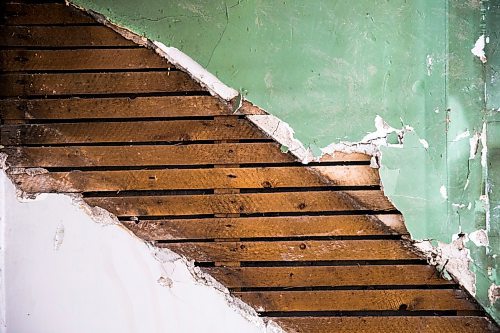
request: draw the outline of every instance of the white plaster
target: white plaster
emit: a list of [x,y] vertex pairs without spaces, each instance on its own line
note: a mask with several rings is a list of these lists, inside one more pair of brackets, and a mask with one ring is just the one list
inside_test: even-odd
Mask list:
[[493,283],[494,284],[491,284],[488,290],[488,297],[491,305],[494,305],[500,298],[500,286],[497,285]]
[[439,188],[441,189],[439,190],[441,195],[443,199],[448,199],[447,190],[445,186],[443,185]]
[[464,287],[471,295],[475,296],[476,292],[476,275],[468,268],[472,260],[470,256],[470,251],[465,246],[465,244],[468,240],[466,235],[461,237],[455,235],[453,241],[449,244],[438,242],[437,248],[433,246],[430,241],[415,242],[415,246],[421,250],[427,257],[429,264],[436,265],[439,271],[444,271],[448,273]]
[[487,126],[485,121],[483,124],[481,135],[480,137],[482,149],[481,147],[481,164],[483,168],[486,168],[487,166],[487,154],[488,150],[487,145]]
[[455,142],[459,141],[468,137],[470,137],[470,133],[469,130],[467,130],[457,135],[452,141]]
[[293,129],[285,122],[272,115],[249,115],[247,118],[270,136],[281,144],[287,147],[289,152],[296,156],[302,163],[306,164],[312,161],[314,157],[310,149],[305,148],[301,142],[295,138]]
[[471,50],[472,53],[480,59],[482,63],[486,63],[488,61],[487,60],[484,49],[486,44],[486,42],[485,35],[481,35],[476,41],[473,48]]
[[426,150],[430,147],[429,146],[428,142],[424,139],[419,139],[419,141]]
[[[5,187],[6,185],[6,177],[0,177],[0,333],[6,333],[6,306],[5,271],[5,233],[6,225],[5,227],[6,211],[6,199],[5,195],[6,191]],[[2,162],[0,161],[1,164],[5,164],[5,160]],[[2,160],[2,156],[0,153],[0,160]]]
[[431,76],[432,72],[433,63],[433,59],[431,55],[427,55],[426,59],[427,71],[428,76]]
[[[207,282],[211,279],[199,272],[199,276],[192,274],[197,269],[177,255],[167,250],[153,247],[132,235],[129,231],[114,222],[105,223],[102,212],[97,212],[100,219],[97,224],[81,209],[83,205],[79,199],[57,194],[50,194],[42,200],[23,202],[17,201],[15,187],[6,179],[5,172],[0,173],[0,183],[6,186],[1,192],[1,222],[6,224],[5,239],[0,245],[5,246],[5,253],[1,258],[5,260],[5,284],[2,310],[5,314],[3,331],[21,333],[105,332],[109,333],[138,332],[171,332],[182,333],[205,332],[240,332],[245,333],[282,332],[274,323],[267,324],[248,306],[238,300],[234,300],[222,286],[215,287],[217,281]],[[55,251],[55,238],[61,238],[60,225],[64,225],[64,240]]]
[[482,229],[480,229],[473,232],[469,233],[468,237],[477,247],[482,246],[486,247],[489,246],[489,241],[488,236],[486,230]]
[[238,91],[226,85],[215,76],[209,72],[198,63],[181,51],[174,47],[169,47],[158,41],[154,41],[152,42],[155,47],[155,51],[178,68],[183,69],[199,82],[213,94],[218,96],[227,101],[229,101],[238,96]]

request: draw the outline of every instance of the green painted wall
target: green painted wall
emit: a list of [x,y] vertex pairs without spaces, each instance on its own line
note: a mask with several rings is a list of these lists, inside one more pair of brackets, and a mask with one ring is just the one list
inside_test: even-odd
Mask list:
[[[405,216],[406,223],[414,239],[428,239],[449,243],[453,235],[487,229],[491,245],[477,247],[471,242],[467,243],[473,262],[470,267],[476,274],[478,299],[498,321],[500,302],[490,303],[486,292],[492,283],[500,284],[498,277],[499,230],[498,190],[492,190],[490,208],[479,198],[499,183],[498,172],[481,165],[481,144],[470,159],[470,139],[482,132],[484,123],[488,124],[489,164],[499,160],[496,112],[486,107],[485,92],[493,106],[500,107],[496,68],[500,60],[494,52],[498,45],[500,31],[498,23],[492,24],[490,18],[498,17],[498,1],[460,0],[394,0],[378,1],[366,0],[350,1],[316,0],[311,2],[250,0],[216,1],[191,0],[175,1],[145,0],[141,5],[129,0],[74,0],[75,4],[103,14],[116,24],[183,51],[228,85],[243,92],[250,101],[290,124],[299,140],[316,151],[331,143],[343,141],[357,142],[374,130],[374,119],[378,114],[392,127],[410,126],[415,130],[406,134],[403,148],[383,147],[381,175],[386,193]],[[487,31],[492,41],[486,48],[491,61],[485,66],[470,51],[478,37]],[[390,142],[397,143],[397,137],[390,137]]]

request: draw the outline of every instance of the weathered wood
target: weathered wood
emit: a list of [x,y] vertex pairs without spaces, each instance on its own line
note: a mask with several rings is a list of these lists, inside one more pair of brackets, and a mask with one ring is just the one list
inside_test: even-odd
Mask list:
[[102,207],[119,216],[139,216],[150,215],[154,216],[169,215],[231,214],[244,214],[290,212],[314,212],[362,210],[385,211],[394,209],[391,203],[387,200],[382,191],[374,190],[362,191],[319,191],[272,193],[223,194],[203,195],[132,196],[86,198],[89,204]]
[[328,236],[355,236],[378,235],[406,234],[407,232],[402,221],[396,228],[388,228],[378,219],[378,215],[340,215],[338,216],[304,216],[270,217],[227,218],[213,219],[182,219],[140,220],[140,223],[128,222],[122,222],[139,237],[146,240],[202,239],[221,239],[264,237]]
[[165,72],[129,72],[87,73],[61,73],[39,74],[0,74],[0,97],[33,96],[46,96],[88,94],[100,94],[153,93],[176,92],[201,91],[202,89],[200,85],[192,80],[188,74],[179,71]]
[[68,71],[85,70],[149,69],[170,68],[175,67],[152,51],[145,48],[137,48],[135,49],[88,49],[66,50],[0,50],[0,69],[4,71],[39,71],[62,70]]
[[[191,169],[142,170],[53,172],[32,176],[25,174],[12,175],[12,178],[22,190],[29,193],[42,192],[86,192],[109,191],[144,190],[208,189],[236,188],[245,189],[255,188],[259,189],[297,187],[319,187],[331,185],[308,168],[299,166],[297,167],[273,167],[239,168]],[[340,175],[333,185],[338,186],[369,185],[378,184],[378,175],[374,174],[367,182],[360,183],[356,175],[365,173],[370,174],[373,169],[368,166],[350,165],[352,166],[329,166],[324,168],[329,169],[331,173]]]
[[6,25],[43,25],[56,24],[60,25],[65,24],[98,24],[93,18],[74,8],[67,6],[62,3],[41,3],[37,4],[15,3],[6,3],[4,6],[4,12],[3,14]]
[[104,166],[151,166],[184,165],[238,164],[267,163],[271,164],[295,162],[295,158],[288,154],[281,153],[278,145],[271,143],[244,143],[242,144],[217,144],[165,145],[156,146],[148,145],[126,146],[84,146],[62,147],[8,147],[0,150],[10,156],[7,161],[9,165],[19,167],[81,167]]
[[305,317],[283,318],[270,318],[291,333],[390,333],[477,333],[479,332],[492,333],[499,331],[484,317],[464,316],[428,316],[424,317],[418,316],[403,317],[395,316],[385,316],[383,317]]
[[128,142],[132,143],[143,142],[170,142],[197,141],[233,139],[269,139],[265,134],[245,120],[232,117],[224,117],[224,121],[204,120],[143,121],[129,122],[105,122],[58,124],[3,125],[1,136],[1,145],[38,145],[57,144],[106,143]]
[[35,120],[86,119],[123,118],[164,118],[181,117],[230,115],[229,107],[225,106],[214,97],[210,96],[163,96],[161,97],[113,98],[74,98],[53,100],[41,99],[20,100],[16,99],[0,100],[0,114],[2,119],[13,120]]
[[403,290],[345,290],[323,291],[291,291],[237,292],[233,294],[253,306],[260,312],[285,311],[382,311],[387,310],[392,311],[405,310],[409,311],[430,310],[477,310],[474,304],[469,301],[465,293],[460,290],[437,290],[415,289]]
[[335,287],[360,286],[372,286],[437,285],[454,284],[451,282],[441,278],[435,267],[424,265],[362,265],[360,266],[345,266],[277,267],[206,267],[201,269],[215,278],[229,288],[262,287],[298,287],[331,286]]
[[39,47],[53,47],[57,48],[72,47],[132,46],[139,47],[133,42],[124,38],[109,28],[102,26],[0,26],[0,31],[4,31],[0,36],[0,46],[17,47],[28,47],[32,48]]
[[409,249],[405,247],[401,241],[395,240],[324,240],[320,241],[276,241],[264,242],[260,241],[252,242],[204,242],[182,243],[158,243],[157,246],[168,248],[193,260],[201,262],[226,261],[311,261],[346,260],[394,260],[419,259],[420,257]]

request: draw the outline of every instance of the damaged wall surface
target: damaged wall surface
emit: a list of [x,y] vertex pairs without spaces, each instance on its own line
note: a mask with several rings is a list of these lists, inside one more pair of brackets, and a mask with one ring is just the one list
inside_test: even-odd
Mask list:
[[0,307],[0,332],[225,332],[269,332],[260,318],[226,294],[204,281],[178,256],[167,250],[151,248],[124,228],[114,224],[105,224],[109,217],[96,223],[70,196],[53,194],[43,195],[34,200],[19,202],[14,186],[2,170],[0,174],[0,228],[5,234],[5,239],[0,244],[3,252],[0,260],[4,261],[0,283],[0,298],[5,304]]
[[[177,48],[192,58],[226,84],[240,91],[242,96],[290,125],[298,139],[317,156],[340,143],[356,149],[356,142],[371,144],[382,152],[380,173],[385,193],[403,214],[414,240],[431,240],[438,263],[446,266],[457,249],[463,269],[454,269],[452,264],[445,268],[465,285],[498,321],[499,315],[498,286],[498,194],[496,173],[491,167],[498,158],[498,114],[497,71],[499,58],[497,54],[499,29],[495,21],[499,8],[497,1],[462,0],[373,2],[317,1],[312,4],[289,2],[270,3],[258,1],[173,1],[166,3],[155,0],[147,0],[139,9],[134,1],[98,0],[75,0],[74,4],[104,15],[114,23],[155,41]],[[460,244],[448,251],[448,244]]]

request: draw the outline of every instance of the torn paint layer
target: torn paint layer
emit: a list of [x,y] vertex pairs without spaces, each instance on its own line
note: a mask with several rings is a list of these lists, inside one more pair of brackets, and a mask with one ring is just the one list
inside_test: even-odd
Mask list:
[[480,59],[482,63],[486,63],[487,61],[486,55],[484,50],[487,42],[487,40],[484,34],[483,33],[476,41],[473,48],[471,50],[472,54],[473,54]]

